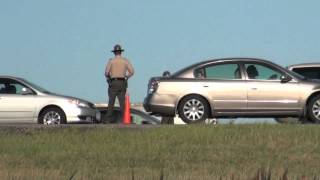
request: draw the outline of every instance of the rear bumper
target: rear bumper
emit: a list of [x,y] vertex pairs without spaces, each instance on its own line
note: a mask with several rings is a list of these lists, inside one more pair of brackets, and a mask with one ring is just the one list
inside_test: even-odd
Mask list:
[[161,97],[155,94],[150,94],[152,95],[148,95],[144,100],[143,106],[146,111],[149,112],[150,112],[155,115],[168,116],[175,116],[175,106],[173,102],[165,103],[161,101],[166,98],[161,98]]

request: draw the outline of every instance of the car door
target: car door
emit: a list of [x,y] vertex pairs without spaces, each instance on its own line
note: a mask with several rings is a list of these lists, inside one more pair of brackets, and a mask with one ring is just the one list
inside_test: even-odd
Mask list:
[[33,94],[23,95],[23,88],[27,88],[24,85],[14,80],[6,78],[2,78],[1,80],[0,78],[0,121],[3,122],[33,122],[33,120],[35,112],[35,94]]
[[195,74],[196,78],[200,78],[203,85],[204,91],[208,92],[208,95],[213,105],[214,112],[218,113],[222,113],[226,111],[229,112],[237,112],[241,111],[246,110],[247,106],[247,89],[245,79],[242,78],[243,76],[241,72],[239,64],[234,62],[228,62],[226,63],[215,63],[196,70]]
[[244,67],[246,71],[247,84],[248,90],[248,110],[255,113],[259,112],[263,112],[273,114],[277,114],[282,113],[286,114],[295,112],[299,110],[300,97],[301,91],[300,93],[299,83],[293,79],[287,82],[280,81],[281,77],[289,76],[273,66],[266,64],[249,62],[244,64]]

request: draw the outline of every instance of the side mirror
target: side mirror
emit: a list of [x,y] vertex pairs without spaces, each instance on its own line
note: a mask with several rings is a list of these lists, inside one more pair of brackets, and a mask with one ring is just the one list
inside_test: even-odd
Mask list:
[[22,90],[21,94],[24,95],[30,95],[34,94],[32,90],[26,87],[23,87]]
[[292,80],[292,77],[291,77],[287,75],[284,75],[280,76],[281,83],[286,83]]

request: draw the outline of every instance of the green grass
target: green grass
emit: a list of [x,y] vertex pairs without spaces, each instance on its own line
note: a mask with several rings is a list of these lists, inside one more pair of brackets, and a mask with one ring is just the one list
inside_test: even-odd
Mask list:
[[314,125],[227,125],[207,126],[203,125],[183,126],[163,126],[155,128],[133,128],[122,126],[113,128],[100,126],[89,128],[78,127],[62,128],[20,129],[9,128],[0,130],[0,179],[131,179],[161,179],[161,175],[165,179],[246,179],[253,178],[257,173],[258,169],[263,168],[271,171],[271,176],[277,179],[288,169],[288,177],[297,178],[304,176],[311,177],[320,175],[320,148],[319,144],[320,136],[320,126]]

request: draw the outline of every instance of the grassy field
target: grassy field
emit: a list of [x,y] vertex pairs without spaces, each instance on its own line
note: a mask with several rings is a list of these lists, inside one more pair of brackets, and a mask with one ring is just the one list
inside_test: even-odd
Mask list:
[[74,126],[66,128],[43,128],[39,129],[5,128],[0,128],[0,179],[175,179],[253,179],[260,169],[270,170],[272,179],[278,179],[288,170],[288,179],[299,179],[304,176],[311,178],[320,177],[320,148],[319,144],[320,136],[320,125],[276,125],[258,124],[256,125],[227,125],[207,126],[203,125],[181,126],[166,126],[143,128],[139,127],[135,128],[122,126],[109,127],[105,126],[99,126],[87,128]]

